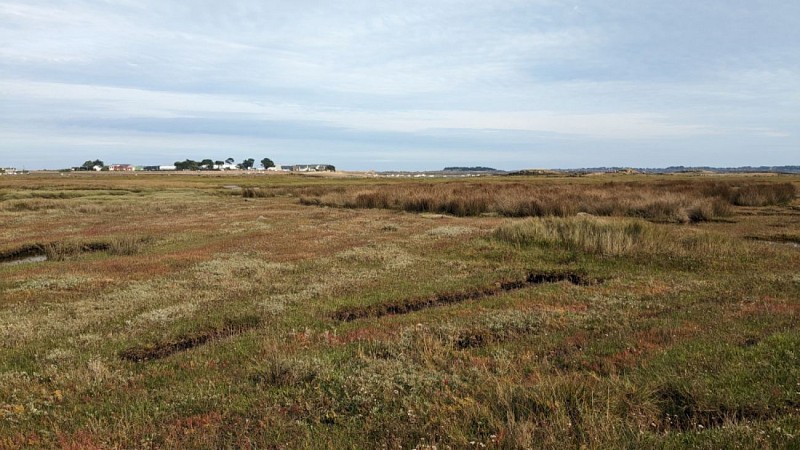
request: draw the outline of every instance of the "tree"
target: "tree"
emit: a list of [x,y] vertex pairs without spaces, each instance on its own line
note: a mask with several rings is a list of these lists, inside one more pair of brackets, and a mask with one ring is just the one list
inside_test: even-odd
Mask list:
[[267,169],[275,166],[274,162],[270,159],[268,158],[264,158],[261,160],[261,164],[264,169]]
[[254,165],[255,161],[253,158],[249,158],[244,160],[238,165],[240,169],[251,169]]
[[177,170],[198,170],[200,166],[198,162],[191,160],[188,159],[182,162],[178,161],[177,160],[174,164]]
[[96,166],[100,166],[101,168],[105,166],[103,161],[98,159],[97,159],[93,161],[92,160],[88,160],[83,163],[81,167],[82,168],[86,170],[92,170]]
[[217,167],[221,169],[224,163],[224,161],[218,160],[213,163],[217,166]]
[[230,157],[225,160],[225,163],[229,164],[233,164],[235,160],[234,158]]
[[214,168],[214,163],[215,162],[210,159],[204,159],[199,163],[201,168],[206,170],[210,170]]

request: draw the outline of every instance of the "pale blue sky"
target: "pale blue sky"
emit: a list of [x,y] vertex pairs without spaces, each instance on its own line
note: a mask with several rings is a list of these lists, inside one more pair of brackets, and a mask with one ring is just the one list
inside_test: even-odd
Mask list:
[[529,0],[487,1],[434,0],[329,2],[325,1],[29,0],[0,2],[0,166],[60,168],[99,158],[108,163],[163,164],[185,159],[270,158],[279,163],[331,163],[342,169],[425,170],[454,165],[482,165],[506,169],[544,167],[711,165],[718,166],[800,164],[800,2],[772,0],[574,1]]

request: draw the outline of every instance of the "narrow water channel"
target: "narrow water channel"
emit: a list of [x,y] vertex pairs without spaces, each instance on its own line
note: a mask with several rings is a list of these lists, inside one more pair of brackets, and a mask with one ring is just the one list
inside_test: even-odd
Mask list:
[[46,255],[35,255],[33,256],[29,256],[0,262],[0,265],[16,265],[20,264],[42,262],[48,259]]

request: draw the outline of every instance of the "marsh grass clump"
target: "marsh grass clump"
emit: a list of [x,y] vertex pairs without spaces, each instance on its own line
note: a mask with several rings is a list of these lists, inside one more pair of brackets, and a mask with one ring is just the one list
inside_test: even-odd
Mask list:
[[109,246],[105,243],[101,243],[97,242],[93,243],[84,243],[73,241],[61,241],[42,244],[41,247],[48,260],[55,261],[61,261],[84,252],[106,250]]
[[574,217],[570,218],[535,218],[503,224],[494,231],[493,238],[519,247],[532,246],[561,248],[570,251],[603,256],[638,256],[648,258],[658,255],[687,258],[694,260],[715,258],[719,261],[733,257],[744,257],[746,250],[742,243],[718,234],[696,231],[689,233],[681,233],[642,220],[587,217]]
[[530,219],[520,222],[514,222],[501,226],[495,231],[494,236],[498,240],[519,246],[537,245],[542,246],[558,246],[587,253],[606,255],[620,255],[632,253],[639,250],[646,250],[656,242],[656,231],[652,224],[642,221],[630,220],[618,221],[586,217],[576,218],[554,218]]
[[141,252],[142,249],[147,245],[153,242],[154,238],[151,236],[145,236],[141,237],[135,236],[120,236],[110,239],[107,243],[107,250],[110,255],[135,255]]
[[258,384],[262,384],[279,387],[290,387],[309,383],[315,380],[319,375],[323,369],[322,364],[319,360],[306,360],[295,358],[288,358],[277,356],[271,356],[262,364],[259,365],[262,367],[254,371],[250,376],[251,381]]
[[722,218],[730,217],[733,213],[731,203],[718,198],[714,199],[703,199],[697,200],[685,210],[688,221],[692,223],[707,222]]
[[274,193],[264,189],[256,187],[246,187],[241,190],[242,197],[247,198],[259,198],[272,197],[275,195]]
[[791,183],[775,183],[773,184],[753,184],[742,186],[732,190],[729,197],[731,203],[740,206],[766,206],[786,204],[794,200],[797,194],[797,188]]
[[357,208],[388,208],[390,205],[388,195],[382,192],[365,192],[356,194],[354,199],[350,207]]

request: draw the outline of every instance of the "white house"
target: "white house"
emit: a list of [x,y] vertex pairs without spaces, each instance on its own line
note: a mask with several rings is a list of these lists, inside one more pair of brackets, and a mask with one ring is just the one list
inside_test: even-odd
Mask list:
[[234,164],[226,163],[220,164],[222,165],[215,164],[213,167],[214,170],[235,170],[239,168]]

